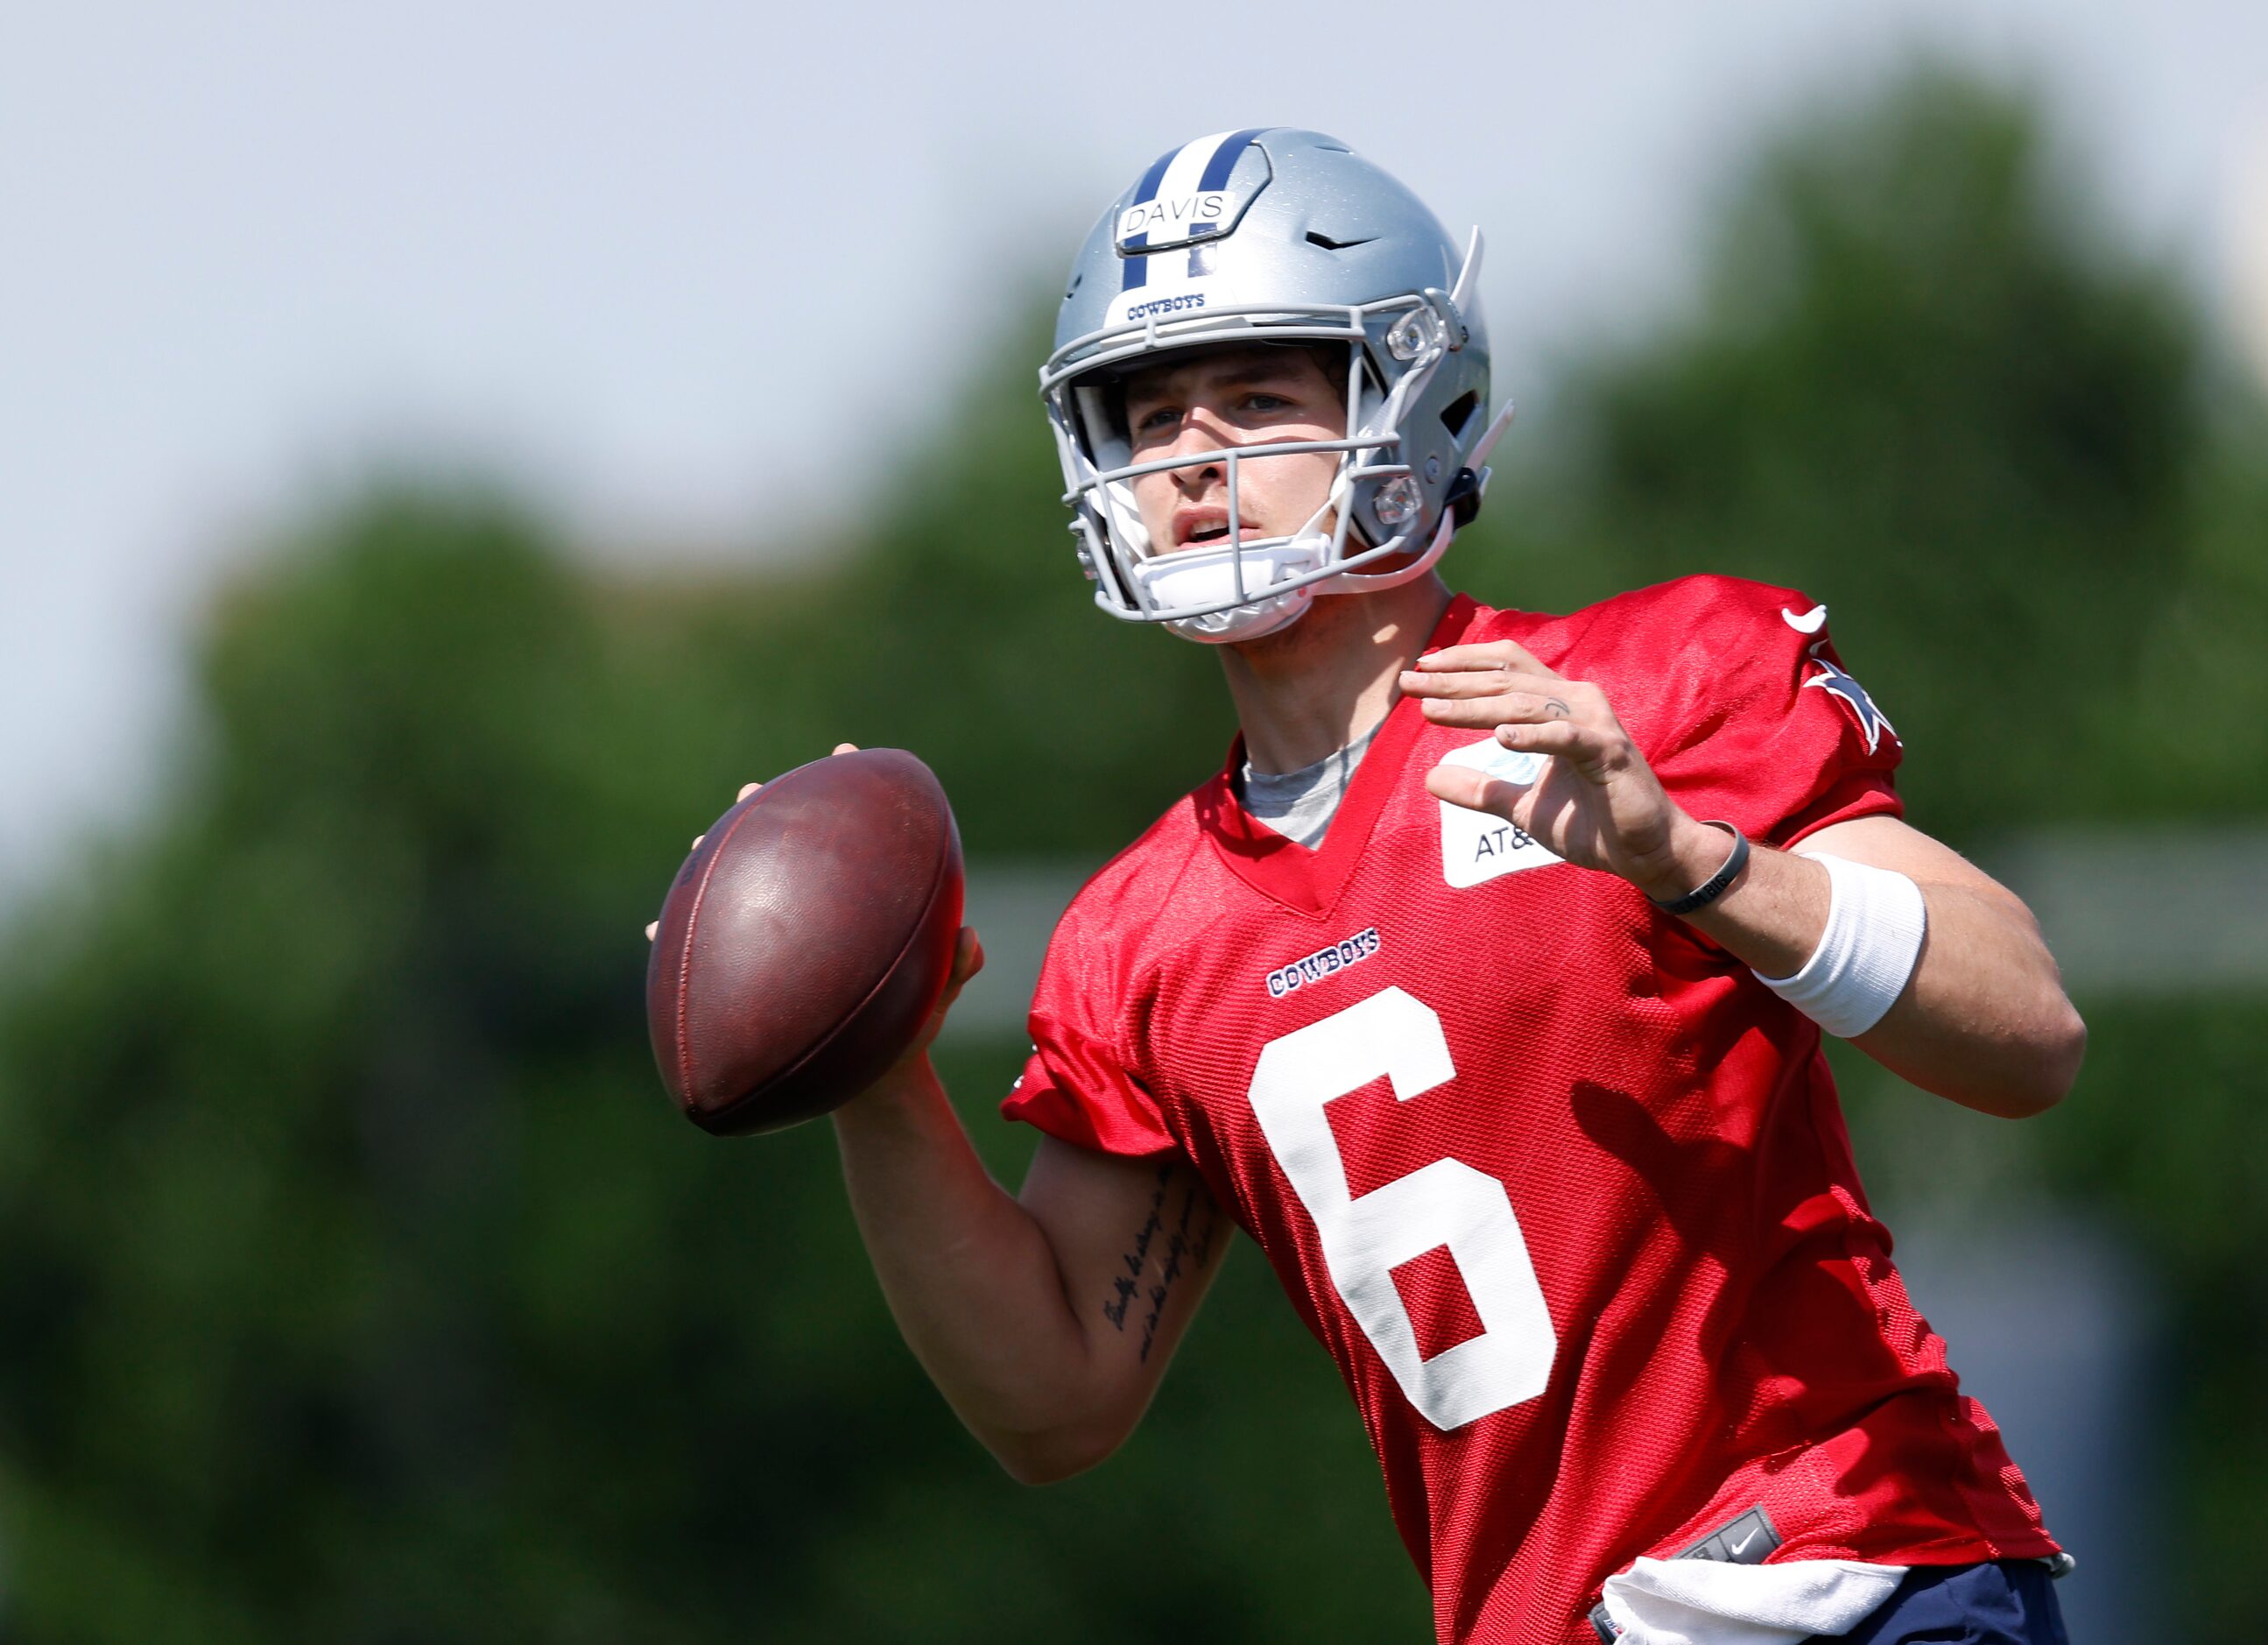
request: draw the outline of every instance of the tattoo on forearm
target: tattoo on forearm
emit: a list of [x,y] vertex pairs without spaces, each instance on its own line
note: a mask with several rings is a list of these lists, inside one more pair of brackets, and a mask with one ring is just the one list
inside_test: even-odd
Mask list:
[[[1176,1167],[1171,1163],[1160,1167],[1146,1215],[1122,1260],[1123,1272],[1113,1277],[1110,1295],[1101,1307],[1104,1316],[1122,1334],[1138,1299],[1148,1306],[1140,1321],[1140,1357],[1145,1361],[1155,1339],[1168,1296],[1188,1267],[1201,1267],[1207,1259],[1216,1231],[1219,1210],[1199,1179],[1192,1177],[1179,1194],[1173,1192]],[[1163,1239],[1160,1255],[1153,1265],[1150,1252]]]

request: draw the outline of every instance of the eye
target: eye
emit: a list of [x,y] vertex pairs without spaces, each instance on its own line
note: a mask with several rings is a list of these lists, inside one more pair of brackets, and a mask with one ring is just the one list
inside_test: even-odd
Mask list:
[[1133,426],[1138,432],[1149,432],[1172,427],[1180,422],[1180,411],[1175,408],[1162,405],[1141,411],[1136,417]]
[[1247,409],[1263,412],[1288,409],[1293,404],[1288,398],[1265,391],[1256,391],[1247,397]]

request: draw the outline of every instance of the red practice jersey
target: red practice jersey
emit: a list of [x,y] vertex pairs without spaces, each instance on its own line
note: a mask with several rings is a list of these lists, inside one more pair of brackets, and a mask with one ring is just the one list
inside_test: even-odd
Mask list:
[[[1005,1111],[1071,1143],[1125,1155],[1184,1154],[1263,1251],[1351,1390],[1380,1458],[1397,1526],[1432,1589],[1441,1641],[1594,1641],[1587,1617],[1605,1577],[1643,1554],[1672,1555],[1761,1507],[1779,1545],[1771,1557],[1948,1565],[2058,1552],[1986,1413],[1959,1392],[1939,1339],[1911,1305],[1862,1191],[1816,1028],[1727,955],[1616,877],[1566,864],[1508,823],[1434,800],[1423,774],[1449,758],[1525,781],[1533,762],[1468,730],[1432,726],[1404,698],[1369,747],[1319,851],[1299,847],[1247,813],[1226,771],[1180,803],[1083,889],[1053,939],[1029,1019],[1035,1051]],[[1896,735],[1835,658],[1814,602],[1793,591],[1704,576],[1634,593],[1564,618],[1452,603],[1428,648],[1510,638],[1566,676],[1594,682],[1684,809],[1783,848],[1830,822],[1898,813]]]

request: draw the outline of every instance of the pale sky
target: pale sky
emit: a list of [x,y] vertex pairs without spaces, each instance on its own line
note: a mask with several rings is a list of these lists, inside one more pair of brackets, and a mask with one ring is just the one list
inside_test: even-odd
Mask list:
[[1484,288],[1503,387],[1530,399],[1580,338],[1646,325],[1685,288],[1712,193],[1761,124],[1870,82],[1922,44],[2040,84],[2121,231],[2182,258],[2211,299],[2234,315],[2233,246],[2251,244],[2268,293],[2268,8],[2212,0],[1638,1],[1581,7],[1455,3],[1397,10],[1321,0],[1299,8],[1087,8],[1007,0],[957,8],[487,4],[122,5],[77,0],[0,20],[0,889],[24,882],[84,822],[132,818],[177,719],[182,637],[202,589],[249,535],[379,462],[431,458],[521,479],[585,542],[673,554],[791,553],[887,482],[891,452],[952,415],[952,388],[1107,203],[1156,151],[1206,131],[1276,122],[1331,130],[1410,181],[1454,231],[1480,222],[1491,247]]

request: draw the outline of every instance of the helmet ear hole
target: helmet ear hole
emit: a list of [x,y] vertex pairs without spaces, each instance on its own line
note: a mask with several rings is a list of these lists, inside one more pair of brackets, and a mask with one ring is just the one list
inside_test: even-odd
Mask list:
[[1480,394],[1476,390],[1469,390],[1443,409],[1440,419],[1453,439],[1462,439],[1465,430],[1480,402]]

